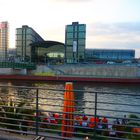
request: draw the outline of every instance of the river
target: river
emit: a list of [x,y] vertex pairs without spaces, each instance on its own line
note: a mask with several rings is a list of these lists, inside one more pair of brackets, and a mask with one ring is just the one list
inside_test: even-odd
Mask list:
[[[99,109],[100,108],[118,110],[122,110],[139,112],[138,115],[140,114],[140,106],[136,106],[139,105],[140,105],[140,88],[139,84],[127,84],[107,83],[101,83],[79,82],[75,82],[73,83],[75,91],[76,90],[84,90],[81,92],[76,92],[75,95],[75,99],[77,99],[83,101],[94,101],[95,97],[93,93],[90,93],[86,91],[88,90],[92,91],[105,92],[110,92],[122,94],[126,93],[131,94],[138,95],[136,96],[126,96],[122,95],[122,96],[115,94],[117,95],[110,95],[104,94],[98,95],[98,100],[102,102],[104,101],[106,102],[117,103],[137,105],[135,106],[128,106],[128,107],[120,105],[109,105],[111,104],[106,105],[102,104],[98,104]],[[65,85],[65,83],[63,82],[49,82],[27,81],[2,81],[1,79],[0,84],[1,85],[7,85],[22,86],[26,86],[31,87],[29,86],[38,87],[43,87],[57,89],[64,89]],[[116,115],[121,117],[125,114],[112,111],[106,111],[100,110],[96,113],[99,115],[105,115],[116,116]],[[77,103],[77,106],[86,107],[95,107],[94,104],[94,103],[87,102],[79,103],[81,102]],[[90,110],[85,108],[80,110],[81,111],[88,114],[94,114],[94,110]],[[63,96],[61,93],[60,96],[58,91],[57,94],[55,94],[49,93],[49,97],[57,96],[59,98],[63,98]],[[51,110],[59,110],[60,108],[59,109],[55,108],[48,108]],[[42,97],[46,97],[46,93],[42,93]],[[62,102],[57,101],[56,104],[61,104]],[[130,113],[125,113],[128,114]]]

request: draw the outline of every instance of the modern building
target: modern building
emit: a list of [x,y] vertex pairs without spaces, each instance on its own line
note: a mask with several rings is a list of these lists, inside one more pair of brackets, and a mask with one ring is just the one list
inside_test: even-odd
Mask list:
[[66,25],[65,32],[65,59],[66,63],[75,63],[79,62],[84,61],[85,57],[85,53],[86,39],[86,25],[84,24],[80,24],[77,22],[72,22],[72,24],[70,25]]
[[1,59],[5,60],[7,57],[7,50],[9,46],[8,47],[9,43],[9,31],[8,22],[0,22],[0,59]]
[[44,41],[44,40],[35,30],[30,27],[27,26],[27,25],[23,25],[25,26],[22,26],[22,28],[17,28],[16,31],[16,53],[17,57],[18,57],[23,61],[31,61],[31,48],[30,44],[36,42],[40,41]]
[[64,63],[64,56],[65,52],[64,43],[59,42],[55,41],[43,41],[39,42],[36,42],[31,44],[31,61],[37,63],[48,63],[53,64],[60,63]]
[[86,58],[87,62],[89,60],[103,59],[106,60],[126,60],[131,59],[131,60],[135,58],[135,50],[131,50],[125,49],[124,50],[120,49],[86,49],[85,55],[86,53]]

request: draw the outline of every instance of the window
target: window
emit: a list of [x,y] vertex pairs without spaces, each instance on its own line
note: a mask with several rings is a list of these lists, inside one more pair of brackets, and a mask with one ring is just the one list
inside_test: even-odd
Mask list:
[[66,44],[68,45],[72,45],[73,44],[73,40],[72,39],[68,39]]
[[32,38],[32,35],[27,34],[26,37],[27,40],[32,40],[33,36]]
[[85,32],[79,32],[78,35],[79,38],[85,38]]
[[67,28],[67,32],[73,32],[73,26],[72,25],[68,25]]
[[78,45],[85,45],[85,39],[79,39],[78,41]]
[[22,41],[18,41],[20,40],[16,41],[16,46],[22,46]]
[[22,35],[17,35],[17,39],[16,37],[17,40],[22,40]]
[[17,29],[17,34],[22,34],[22,29],[18,28],[20,29]]
[[73,38],[73,33],[67,33],[67,38]]
[[84,25],[79,25],[79,31],[85,31],[86,26]]
[[32,29],[28,28],[27,30],[27,34],[32,34],[33,33]]
[[77,26],[75,26],[75,30],[73,31],[77,32]]

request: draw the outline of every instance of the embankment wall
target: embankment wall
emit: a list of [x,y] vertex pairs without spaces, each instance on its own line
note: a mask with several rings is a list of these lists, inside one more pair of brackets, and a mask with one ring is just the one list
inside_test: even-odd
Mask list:
[[105,77],[121,77],[119,78],[125,77],[129,78],[140,77],[140,67],[131,65],[130,66],[124,65],[65,65],[61,66],[55,66],[52,68],[59,70],[59,71],[63,71],[65,75],[69,75],[82,76],[88,76]]

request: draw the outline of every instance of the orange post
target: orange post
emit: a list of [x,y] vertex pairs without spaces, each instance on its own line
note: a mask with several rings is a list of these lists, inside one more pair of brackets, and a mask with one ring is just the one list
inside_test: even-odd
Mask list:
[[[67,82],[65,85],[64,100],[63,110],[62,121],[62,136],[65,137],[70,137],[74,136],[72,135],[73,129],[73,125],[74,115],[73,117],[74,109],[74,97],[73,88],[73,84],[71,82]],[[66,125],[68,126],[65,126]]]

